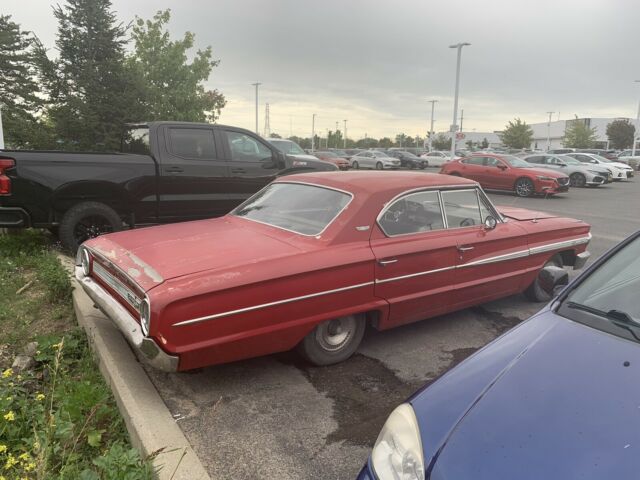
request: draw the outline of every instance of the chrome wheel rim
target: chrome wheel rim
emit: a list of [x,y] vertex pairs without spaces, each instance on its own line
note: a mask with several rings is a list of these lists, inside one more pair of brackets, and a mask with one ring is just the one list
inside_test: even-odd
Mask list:
[[357,327],[357,323],[354,317],[351,316],[327,321],[319,325],[316,330],[316,339],[321,347],[327,351],[338,351],[348,344],[355,333]]

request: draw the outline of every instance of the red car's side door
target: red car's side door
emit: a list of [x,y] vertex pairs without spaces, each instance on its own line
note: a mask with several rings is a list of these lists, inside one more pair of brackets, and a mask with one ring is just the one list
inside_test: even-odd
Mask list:
[[388,319],[380,319],[379,328],[384,329],[438,315],[450,310],[451,298],[451,291],[454,286],[456,256],[457,254],[455,233],[445,228],[438,191],[432,190],[408,194],[394,201],[383,210],[373,231],[370,242],[375,258],[375,295],[388,301],[390,306]]
[[511,190],[514,182],[512,168],[504,162],[494,157],[485,157],[485,168],[483,173],[484,181],[481,183],[483,187],[487,188],[505,190]]
[[521,291],[527,286],[522,284],[533,267],[529,252],[526,230],[514,222],[503,222],[498,219],[496,227],[492,229],[486,229],[483,224],[484,219],[489,215],[496,217],[496,213],[484,195],[476,189],[460,189],[442,192],[446,220],[449,229],[456,232],[456,247],[457,251],[456,266],[455,290],[452,296],[452,310],[456,310],[513,294]]
[[485,168],[483,164],[484,157],[477,156],[473,156],[464,159],[459,162],[461,166],[461,175],[466,178],[481,182],[483,181],[483,175]]

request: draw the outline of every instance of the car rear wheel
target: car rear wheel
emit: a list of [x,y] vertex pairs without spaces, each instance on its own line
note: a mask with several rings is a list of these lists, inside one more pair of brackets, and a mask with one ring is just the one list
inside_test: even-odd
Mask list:
[[535,187],[532,181],[528,178],[523,178],[518,179],[515,183],[514,189],[517,196],[522,197],[528,197],[532,196],[535,192]]
[[123,226],[122,218],[110,207],[102,203],[94,202],[84,202],[71,207],[64,215],[59,226],[59,237],[64,248],[74,253],[83,242],[91,238],[104,234],[122,230]]
[[377,170],[381,170],[383,169],[383,165],[382,162],[377,162],[376,164],[376,168]]
[[361,315],[352,315],[326,321],[316,326],[302,341],[298,346],[299,353],[312,364],[320,366],[334,364],[345,360],[355,353],[363,337],[365,329],[365,318]]
[[585,187],[586,183],[586,178],[583,174],[579,173],[575,173],[571,175],[570,176],[570,186],[573,187]]
[[359,169],[359,165],[357,161],[353,161],[351,167],[356,170]]
[[[524,293],[529,300],[533,302],[547,302],[552,299],[552,295],[548,293],[541,287],[540,282],[540,271],[534,281],[527,288]],[[562,268],[564,264],[560,255],[557,254],[547,261],[543,267],[554,266]]]

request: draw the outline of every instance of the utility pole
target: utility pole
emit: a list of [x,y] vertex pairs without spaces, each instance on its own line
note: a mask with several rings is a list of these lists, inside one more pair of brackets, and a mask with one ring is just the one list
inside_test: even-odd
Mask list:
[[259,134],[259,130],[258,109],[258,87],[262,84],[258,82],[255,83],[251,84],[251,85],[255,86],[255,131],[258,136]]
[[462,108],[461,110],[460,127],[460,132],[464,131],[463,130],[464,111]]
[[429,141],[428,148],[429,146],[429,151],[432,151],[432,144],[434,132],[433,130],[434,126],[434,111],[435,103],[439,101],[437,100],[430,100],[427,102],[431,103],[431,118],[429,136]]
[[0,103],[0,150],[2,150],[5,148],[3,132],[2,115],[2,110],[3,104]]
[[263,137],[265,138],[269,138],[270,136],[270,118],[269,103],[266,103],[265,110],[265,120]]
[[315,119],[316,115],[315,112],[312,116],[312,126],[311,145],[311,149],[312,153],[314,152],[315,148]]
[[347,147],[347,119],[343,120],[344,124],[344,141],[343,143],[344,147],[342,148],[346,149]]
[[553,113],[556,113],[552,111],[548,111],[550,112],[547,112],[549,116],[548,125],[547,124],[548,129],[547,136],[547,149],[545,150],[549,151],[550,149],[550,133],[551,121]]
[[456,73],[455,88],[454,101],[453,118],[453,122],[450,129],[451,131],[451,160],[455,159],[456,141],[456,134],[458,130],[457,121],[458,98],[459,94],[460,67],[461,61],[461,52],[463,47],[471,45],[470,43],[465,42],[463,43],[459,43],[455,45],[452,45],[448,48],[453,48],[457,49],[457,62]]
[[[636,152],[636,147],[637,141],[640,125],[640,101],[638,105],[638,110],[636,118],[634,135],[632,149],[632,156],[635,156]],[[633,82],[637,83],[640,83],[640,80],[636,80]]]

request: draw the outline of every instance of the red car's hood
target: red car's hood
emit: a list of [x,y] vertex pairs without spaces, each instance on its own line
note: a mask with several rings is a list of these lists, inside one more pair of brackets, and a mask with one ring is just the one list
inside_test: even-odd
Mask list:
[[105,235],[85,242],[85,246],[115,265],[130,277],[146,291],[169,279],[197,272],[242,264],[258,262],[265,259],[274,259],[300,251],[300,248],[286,241],[286,234],[281,238],[269,234],[268,228],[246,220],[226,216],[220,218],[138,229]]
[[516,220],[523,221],[536,219],[551,218],[557,217],[557,215],[550,214],[545,212],[535,211],[530,210],[521,208],[511,207],[498,207],[499,212],[504,216]]

